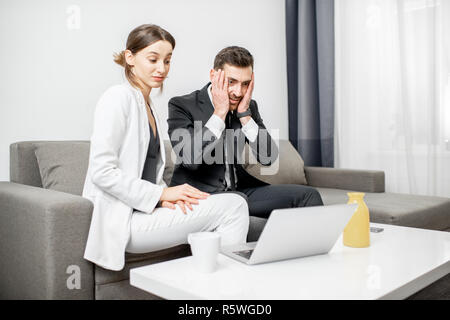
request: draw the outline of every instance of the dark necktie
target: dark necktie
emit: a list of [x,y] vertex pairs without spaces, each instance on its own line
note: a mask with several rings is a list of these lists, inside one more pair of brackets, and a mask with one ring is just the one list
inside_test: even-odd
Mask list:
[[[234,172],[234,167],[233,162],[234,164],[234,159],[229,159],[229,154],[231,153],[232,147],[234,150],[234,138],[232,141],[226,142],[227,144],[227,149],[228,153],[226,154],[227,158],[228,166],[230,177],[230,186],[231,190],[235,191],[236,190],[236,186]],[[229,129],[233,129],[232,126],[232,116],[230,111],[227,115],[226,120],[226,128]],[[234,137],[234,134],[230,136]]]

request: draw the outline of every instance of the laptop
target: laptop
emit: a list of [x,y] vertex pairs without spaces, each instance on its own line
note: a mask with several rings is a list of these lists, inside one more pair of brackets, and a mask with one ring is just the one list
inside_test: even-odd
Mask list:
[[252,265],[289,259],[324,254],[328,253],[332,248],[356,210],[358,205],[356,204],[340,204],[338,205],[320,206],[296,208],[282,209],[273,210],[257,242],[251,242],[243,244],[222,247],[220,252],[234,259],[247,264]]

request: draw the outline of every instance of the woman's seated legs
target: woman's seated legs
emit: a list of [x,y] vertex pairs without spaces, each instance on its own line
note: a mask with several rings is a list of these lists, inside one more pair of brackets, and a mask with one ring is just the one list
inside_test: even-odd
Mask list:
[[156,251],[186,243],[188,233],[207,231],[215,231],[221,234],[221,245],[228,245],[240,243],[245,243],[248,231],[249,221],[248,205],[245,199],[237,194],[229,193],[222,194],[212,195],[204,200],[200,200],[198,205],[193,205],[193,211],[188,210],[185,215],[177,205],[176,209],[162,208],[157,208],[150,214],[137,211],[133,212],[131,223],[131,235],[127,246],[126,251],[132,253],[142,253]]

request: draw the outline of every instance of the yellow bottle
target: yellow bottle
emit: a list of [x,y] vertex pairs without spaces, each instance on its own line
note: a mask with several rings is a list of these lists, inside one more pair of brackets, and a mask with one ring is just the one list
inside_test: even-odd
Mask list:
[[358,205],[357,209],[347,225],[344,230],[343,237],[343,242],[345,246],[360,248],[368,247],[370,244],[370,217],[368,208],[363,199],[365,193],[356,192],[346,193],[349,197],[348,204],[357,203]]

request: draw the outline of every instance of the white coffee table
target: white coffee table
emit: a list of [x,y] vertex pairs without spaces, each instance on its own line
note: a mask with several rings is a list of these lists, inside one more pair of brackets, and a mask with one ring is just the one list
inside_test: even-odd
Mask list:
[[382,233],[371,233],[371,247],[359,249],[342,246],[342,235],[328,254],[251,266],[246,265],[220,254],[218,259],[219,267],[215,273],[203,274],[196,271],[191,257],[187,257],[133,269],[130,270],[130,284],[166,299],[201,299],[226,300],[230,299],[245,300],[276,299],[404,299],[432,283],[450,272],[450,232],[443,232],[378,224],[371,224],[371,226],[385,228]]

